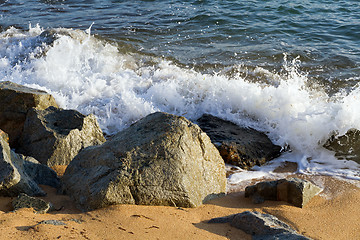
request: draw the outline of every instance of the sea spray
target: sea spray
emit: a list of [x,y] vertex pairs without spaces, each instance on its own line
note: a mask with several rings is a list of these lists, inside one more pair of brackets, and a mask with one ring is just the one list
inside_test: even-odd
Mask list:
[[[1,81],[9,81],[44,90],[52,94],[63,108],[76,109],[85,114],[92,113],[96,115],[103,130],[109,134],[114,134],[141,118],[155,111],[162,111],[184,116],[194,121],[205,112],[231,121],[240,125],[254,128],[266,132],[273,142],[282,146],[290,146],[291,152],[284,154],[271,165],[260,168],[256,168],[257,172],[240,172],[230,177],[229,182],[234,184],[246,178],[258,177],[273,173],[270,167],[284,161],[292,161],[298,164],[300,173],[316,173],[327,174],[355,179],[360,179],[359,164],[351,161],[339,161],[334,157],[334,153],[323,148],[323,144],[334,134],[343,134],[352,128],[360,129],[360,114],[358,110],[360,103],[360,88],[357,84],[349,91],[343,91],[330,96],[323,90],[312,86],[306,74],[299,71],[300,59],[288,60],[286,54],[281,72],[270,72],[259,66],[249,73],[264,76],[265,80],[257,82],[241,76],[230,76],[219,73],[206,74],[195,70],[183,67],[165,59],[146,55],[136,52],[120,52],[116,43],[97,38],[86,31],[61,28],[44,30],[38,25],[25,31],[11,27],[0,34],[0,73]],[[234,67],[242,68],[240,63]],[[145,60],[151,58],[150,64]]]

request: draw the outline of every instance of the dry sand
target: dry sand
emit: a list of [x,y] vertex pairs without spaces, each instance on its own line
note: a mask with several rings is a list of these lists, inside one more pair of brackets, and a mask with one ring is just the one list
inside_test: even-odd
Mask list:
[[[303,209],[292,206],[284,202],[267,201],[262,204],[253,204],[249,199],[245,198],[243,191],[231,193],[224,197],[213,200],[197,208],[187,209],[174,207],[154,206],[119,205],[88,212],[80,212],[68,196],[58,195],[53,187],[41,186],[49,194],[44,199],[52,202],[57,209],[63,206],[63,209],[45,214],[35,214],[32,209],[23,209],[12,213],[11,204],[11,198],[0,198],[0,239],[251,239],[251,237],[240,230],[232,227],[228,224],[208,224],[207,221],[212,218],[224,216],[249,210],[255,210],[274,215],[287,223],[303,235],[314,239],[339,240],[360,239],[360,189],[353,184],[328,177],[320,176],[307,177],[316,182],[322,182],[325,187],[323,193],[312,199]],[[45,224],[37,224],[44,220],[61,220],[67,224],[63,226],[57,226]]]

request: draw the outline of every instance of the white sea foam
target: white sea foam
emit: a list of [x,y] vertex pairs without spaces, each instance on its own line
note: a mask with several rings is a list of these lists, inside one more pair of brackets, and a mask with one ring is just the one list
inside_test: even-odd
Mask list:
[[359,164],[349,161],[336,161],[333,153],[323,148],[323,143],[334,133],[344,134],[350,128],[360,129],[360,86],[355,87],[350,93],[339,93],[331,97],[321,90],[308,88],[307,75],[297,71],[298,60],[288,62],[285,57],[284,64],[285,74],[271,73],[259,67],[255,69],[256,74],[262,73],[271,78],[270,84],[252,82],[240,77],[231,78],[218,74],[202,74],[196,71],[182,68],[168,61],[154,58],[151,66],[143,64],[141,60],[129,54],[121,54],[115,45],[97,39],[90,35],[90,28],[85,32],[80,30],[62,29],[53,29],[57,34],[56,40],[51,43],[46,43],[41,34],[44,30],[38,26],[30,27],[27,32],[12,28],[0,33],[0,81],[10,81],[45,90],[53,94],[62,108],[74,108],[85,114],[95,113],[103,130],[109,134],[117,132],[147,114],[157,111],[163,111],[187,117],[194,120],[204,113],[209,113],[244,126],[249,126],[266,132],[275,143],[283,146],[290,145],[293,152],[284,155],[271,165],[258,168],[256,172],[241,172],[229,178],[229,183],[236,183],[242,180],[273,173],[271,167],[282,161],[291,161],[299,163],[299,172],[330,174],[360,180]]

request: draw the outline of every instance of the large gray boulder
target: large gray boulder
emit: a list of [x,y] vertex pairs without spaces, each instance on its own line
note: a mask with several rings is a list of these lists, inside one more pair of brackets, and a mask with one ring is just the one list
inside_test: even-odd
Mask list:
[[8,142],[0,135],[0,196],[6,196],[13,197],[18,196],[19,193],[26,193],[32,196],[42,196],[46,195],[44,191],[28,176],[24,170],[24,162],[22,158],[10,149]]
[[112,139],[101,145],[87,148],[80,152],[68,166],[63,177],[64,190],[85,210],[94,209],[114,204],[164,205],[183,207],[195,207],[200,205],[205,201],[226,192],[226,178],[224,162],[206,134],[200,128],[183,117],[158,112],[147,116],[116,135]]
[[245,197],[251,197],[254,203],[261,203],[266,200],[277,201],[285,201],[293,205],[301,208],[305,206],[313,197],[323,190],[307,180],[296,178],[290,178],[288,179],[282,179],[275,181],[267,181],[261,182],[251,186],[246,187],[245,192]]
[[7,81],[5,82],[0,82],[0,128],[9,134],[10,142],[11,147],[16,147],[18,139],[20,138],[23,127],[26,117],[27,112],[33,107],[39,109],[45,109],[50,106],[58,107],[58,106],[54,98],[49,94],[44,91],[39,90],[31,88],[25,87],[21,85]]
[[269,138],[265,134],[254,129],[241,127],[231,122],[206,114],[197,120],[197,122],[200,128],[207,133],[211,140],[217,147],[222,157],[226,163],[240,167],[244,169],[249,169],[256,165],[259,166],[279,156],[281,152],[281,147],[273,144]]
[[258,212],[245,211],[245,212],[240,213],[224,217],[216,218],[212,219],[207,223],[230,223],[230,225],[234,227],[242,230],[246,233],[252,235],[252,240],[309,240],[309,238],[299,234],[287,224],[283,222],[274,216],[269,214],[265,214]]
[[53,107],[50,107],[44,110],[32,109],[28,112],[22,135],[20,139],[18,151],[25,155],[34,157],[40,162],[49,166],[58,165],[68,165],[73,158],[77,155],[79,151],[86,147],[103,143],[105,139],[94,115],[91,114],[87,116],[84,115],[75,110],[66,110]]

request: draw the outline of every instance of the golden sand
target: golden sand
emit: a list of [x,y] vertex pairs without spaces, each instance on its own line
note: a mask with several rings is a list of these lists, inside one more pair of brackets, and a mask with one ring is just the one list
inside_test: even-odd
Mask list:
[[[11,198],[0,198],[0,225],[1,239],[251,239],[251,237],[240,230],[232,227],[228,224],[208,224],[207,221],[212,218],[224,216],[249,210],[253,210],[271,214],[286,222],[300,233],[314,239],[339,240],[360,239],[360,189],[351,183],[324,176],[312,176],[307,178],[316,182],[323,181],[325,188],[323,193],[315,197],[303,208],[298,208],[284,202],[266,201],[262,204],[253,204],[250,199],[245,198],[243,191],[231,193],[224,197],[213,200],[197,208],[188,209],[172,207],[156,206],[119,205],[88,212],[80,212],[68,196],[58,195],[53,187],[41,186],[49,194],[44,199],[52,202],[59,211],[55,211],[45,214],[36,214],[30,209],[23,209],[12,213],[11,204]],[[63,226],[57,226],[38,223],[44,220],[61,220],[67,224]]]

